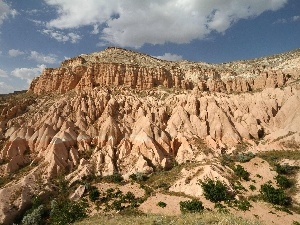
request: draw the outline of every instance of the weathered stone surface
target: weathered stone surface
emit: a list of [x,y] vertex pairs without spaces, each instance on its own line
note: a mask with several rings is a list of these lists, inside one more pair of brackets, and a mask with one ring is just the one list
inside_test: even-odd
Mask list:
[[[84,90],[100,86],[122,86],[139,89],[147,89],[159,86],[181,88],[190,90],[197,85],[201,91],[226,92],[245,92],[285,86],[290,77],[285,71],[272,66],[258,69],[253,65],[249,63],[248,68],[247,67],[237,72],[234,68],[239,66],[239,62],[220,65],[214,65],[202,63],[176,62],[169,62],[153,58],[147,55],[142,54],[118,48],[108,48],[102,52],[79,56],[65,61],[57,68],[45,69],[42,74],[31,83],[29,90],[39,94],[55,91],[63,93],[73,89]],[[16,113],[16,109],[11,109],[10,115]],[[294,79],[300,76],[298,70],[295,74]]]
[[[296,84],[299,74],[296,67],[283,68],[283,62],[270,62],[268,67],[259,66],[259,60],[247,63],[243,61],[217,65],[201,63],[179,62],[168,62],[138,53],[121,49],[108,48],[104,52],[80,56],[63,62],[59,69],[46,69],[41,76],[32,82],[30,90],[37,94],[48,93],[37,97],[25,97],[17,106],[14,101],[0,105],[0,176],[11,176],[22,167],[41,172],[39,176],[44,181],[49,181],[63,172],[71,185],[92,174],[102,176],[120,173],[126,178],[135,173],[151,174],[156,168],[169,169],[176,163],[181,164],[191,162],[206,163],[221,154],[237,150],[237,146],[244,146],[254,152],[271,149],[298,149],[300,145],[300,86]],[[202,195],[197,179],[207,177],[222,179],[232,172],[217,164],[207,166],[202,166],[192,171],[182,171],[183,177],[175,182],[171,189],[196,196]],[[23,205],[18,203],[18,210],[10,211],[12,206],[0,205],[0,223],[6,223],[16,216]],[[0,202],[8,202],[4,193],[10,187],[14,191],[29,183],[18,184],[13,180],[0,189]]]

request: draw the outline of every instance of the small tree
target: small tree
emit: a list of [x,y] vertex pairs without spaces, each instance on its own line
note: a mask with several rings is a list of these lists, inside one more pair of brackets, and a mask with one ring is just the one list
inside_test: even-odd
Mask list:
[[277,185],[282,188],[285,189],[289,188],[293,186],[293,182],[289,179],[284,176],[280,175],[277,175],[275,178]]
[[164,208],[168,205],[164,202],[161,201],[157,203],[157,207],[158,206],[162,208]]
[[245,168],[240,165],[237,165],[234,169],[235,176],[236,174],[238,177],[243,179],[247,181],[249,180],[250,173],[244,169]]
[[24,216],[22,220],[22,224],[25,225],[40,225],[42,222],[42,216],[45,210],[44,211],[44,207],[45,206],[41,205],[39,207],[35,209],[30,213]]
[[199,212],[203,211],[204,207],[203,208],[202,202],[196,199],[192,199],[194,200],[181,201],[180,204],[180,208],[181,212],[185,213],[186,212],[193,212],[191,213]]
[[96,188],[98,187],[93,186],[90,188],[89,195],[89,199],[93,202],[94,202],[99,199],[100,193],[98,189]]
[[63,199],[65,200],[59,199],[61,200],[52,200],[51,205],[50,218],[51,224],[57,225],[68,224],[72,223],[87,216],[86,211],[87,204],[83,201],[76,202],[68,199]]
[[204,194],[205,198],[215,203],[218,202],[232,199],[233,196],[229,193],[225,183],[222,182],[218,180],[215,181],[209,178],[208,178],[204,180],[206,181],[200,181],[200,184],[204,192]]
[[261,186],[260,192],[263,199],[263,200],[273,204],[284,206],[287,206],[291,204],[291,199],[287,196],[286,195],[282,189],[277,189],[275,188],[271,185],[267,183],[262,185]]

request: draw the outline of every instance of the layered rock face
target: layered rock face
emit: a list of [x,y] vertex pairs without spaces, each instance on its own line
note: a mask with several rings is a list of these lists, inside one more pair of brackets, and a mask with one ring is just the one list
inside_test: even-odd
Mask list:
[[239,71],[235,69],[242,63],[238,62],[219,65],[214,65],[202,63],[192,63],[184,61],[180,62],[169,62],[153,58],[150,56],[118,48],[108,48],[105,51],[88,55],[82,55],[72,59],[64,61],[59,68],[53,69],[45,69],[41,75],[33,81],[29,89],[35,93],[40,94],[53,91],[64,93],[72,89],[83,90],[90,88],[101,86],[123,86],[140,89],[147,89],[159,86],[181,88],[190,90],[195,87],[199,87],[203,91],[224,92],[228,93],[237,92],[245,92],[259,90],[266,88],[271,88],[282,87],[300,76],[300,72],[294,70],[293,76],[282,69],[273,64],[266,66],[254,65],[243,68],[242,65]]
[[[190,161],[203,162],[224,153],[229,153],[241,146],[253,152],[264,151],[272,149],[292,149],[300,147],[300,86],[297,80],[298,72],[297,67],[282,67],[284,61],[269,62],[274,67],[267,72],[259,62],[238,62],[221,65],[211,65],[203,63],[177,62],[169,62],[121,49],[109,48],[103,52],[85,55],[63,62],[59,69],[46,69],[41,76],[33,81],[27,94],[20,100],[10,100],[0,105],[0,176],[7,178],[24,168],[28,169],[20,179],[16,176],[16,180],[6,183],[0,190],[0,223],[9,223],[28,206],[31,197],[51,189],[50,180],[61,174],[65,174],[68,181],[72,184],[91,174],[102,176],[120,173],[126,178],[130,175],[138,172],[150,174],[157,168],[170,169],[176,162],[180,164]],[[13,192],[7,190],[19,190],[21,196],[15,196]],[[291,56],[286,56],[289,61],[299,56]],[[48,93],[40,96],[32,95],[37,94]],[[246,92],[238,94],[230,92]],[[218,167],[215,171],[223,171]]]

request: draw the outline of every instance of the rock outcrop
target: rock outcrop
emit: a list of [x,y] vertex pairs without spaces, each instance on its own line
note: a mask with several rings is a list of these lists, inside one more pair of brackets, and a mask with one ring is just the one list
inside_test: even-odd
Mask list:
[[[114,48],[109,48],[102,52],[79,56],[63,62],[60,68],[44,70],[43,74],[32,82],[29,91],[17,105],[15,97],[0,105],[0,175],[8,178],[24,167],[30,172],[23,178],[1,184],[0,201],[5,202],[14,194],[6,191],[10,188],[25,190],[27,197],[15,204],[16,210],[10,213],[11,206],[0,205],[0,223],[11,221],[28,205],[28,199],[36,193],[38,178],[47,183],[60,174],[65,174],[68,181],[73,184],[91,175],[104,176],[118,173],[127,178],[134,173],[150,174],[158,168],[169,170],[176,163],[196,162],[202,164],[222,154],[236,150],[238,146],[244,146],[244,150],[258,151],[272,149],[294,149],[300,147],[300,116],[299,112],[300,98],[299,71],[291,66],[287,71],[282,65],[287,65],[280,59],[278,63],[272,59],[236,62],[217,65],[186,62],[168,62],[135,52]],[[196,186],[197,179],[204,176],[221,177],[226,173],[231,174],[230,170],[222,170],[221,165],[215,164],[197,167],[194,171],[181,171],[185,175],[172,186],[172,190],[191,194],[188,190],[197,190],[196,196],[201,195],[200,185]],[[300,54],[293,54],[285,57],[293,63]],[[189,179],[198,170],[204,172]],[[82,195],[83,189],[78,190],[78,195]],[[270,63],[263,66],[261,62]]]
[[39,94],[55,91],[63,93],[73,89],[82,90],[102,86],[122,86],[139,89],[147,89],[159,86],[163,86],[167,88],[181,88],[189,90],[198,87],[201,91],[224,92],[228,93],[239,92],[246,92],[260,90],[267,88],[283,87],[288,82],[295,80],[300,76],[300,72],[294,70],[293,77],[288,73],[283,70],[273,66],[263,67],[251,66],[238,71],[235,68],[239,66],[239,62],[231,64],[214,65],[202,63],[190,63],[185,61],[177,62],[169,62],[153,58],[150,56],[118,48],[111,47],[102,52],[85,55],[81,55],[75,58],[64,61],[59,68],[45,69],[39,77],[34,79],[30,86],[29,90]]

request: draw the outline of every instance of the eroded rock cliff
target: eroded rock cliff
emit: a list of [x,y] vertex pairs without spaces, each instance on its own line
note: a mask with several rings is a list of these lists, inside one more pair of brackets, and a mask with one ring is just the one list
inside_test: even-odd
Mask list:
[[[79,56],[63,62],[60,68],[45,70],[42,75],[33,81],[27,94],[23,94],[16,98],[7,98],[0,106],[0,174],[3,180],[0,192],[0,223],[9,223],[29,205],[31,196],[41,196],[52,190],[50,180],[64,173],[71,185],[90,175],[104,176],[119,173],[126,178],[135,173],[151,174],[156,168],[169,169],[175,164],[194,162],[205,163],[223,154],[239,150],[257,152],[273,149],[297,149],[300,145],[300,107],[299,68],[286,62],[296,63],[300,55],[293,52],[285,56],[285,60],[273,58],[246,62],[242,61],[219,65],[200,63],[162,61],[139,53],[115,48],[110,48],[100,53]],[[210,166],[203,166],[205,174],[211,174],[222,177],[231,170],[215,163]],[[180,191],[190,194],[191,190],[181,190],[189,186],[179,179],[172,187],[172,191]],[[13,181],[8,180],[14,175]],[[195,196],[202,195],[200,191]]]

